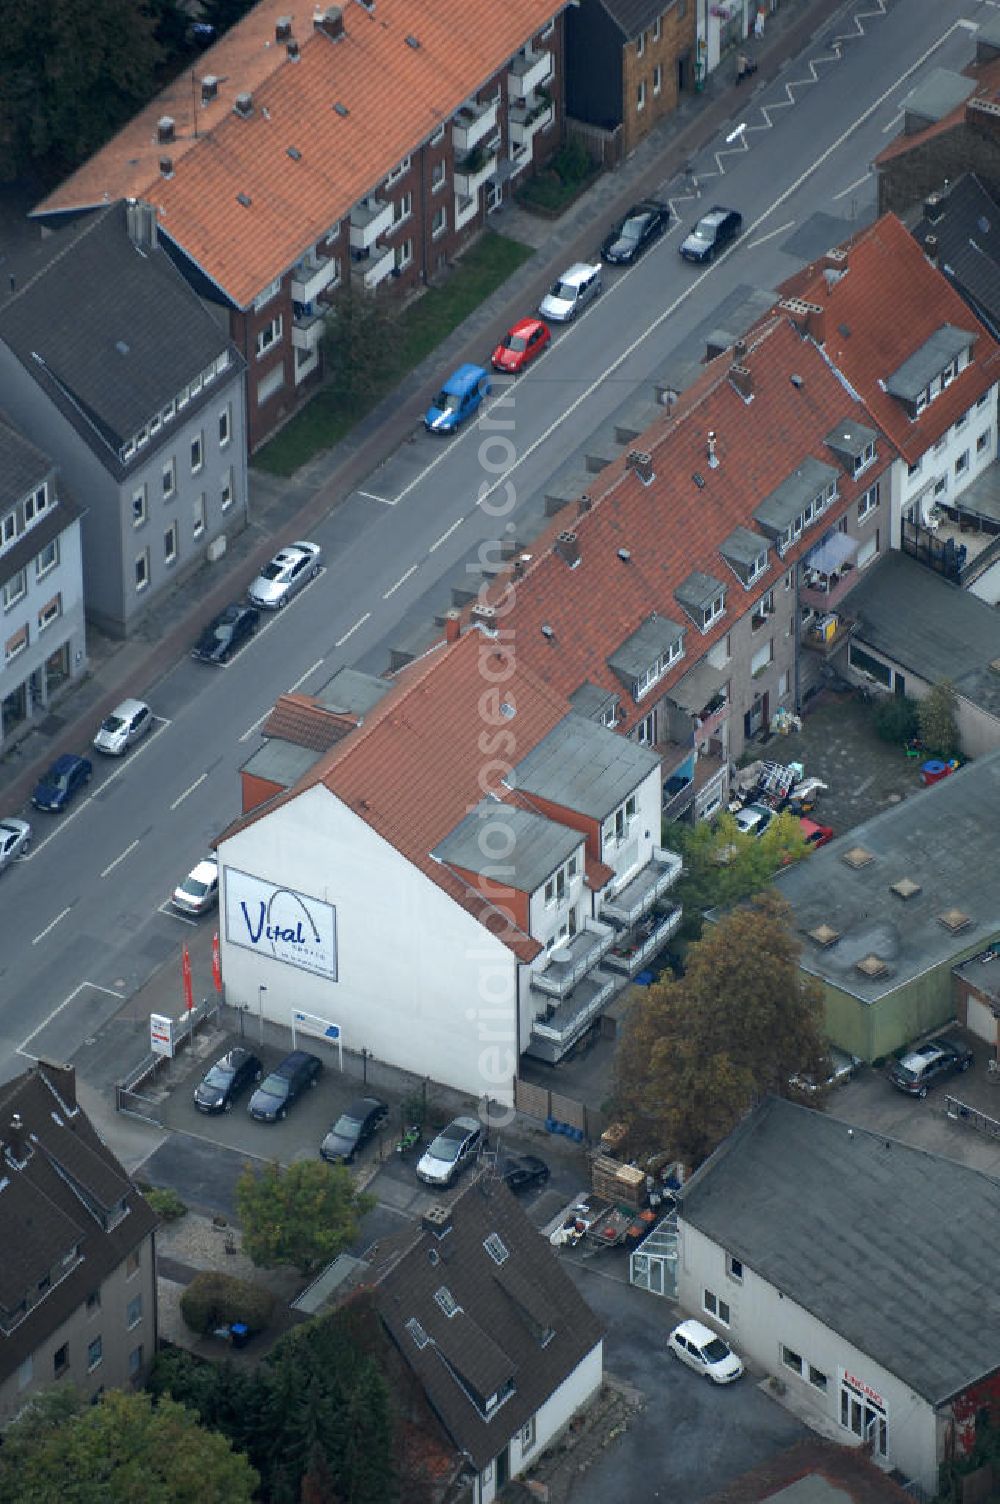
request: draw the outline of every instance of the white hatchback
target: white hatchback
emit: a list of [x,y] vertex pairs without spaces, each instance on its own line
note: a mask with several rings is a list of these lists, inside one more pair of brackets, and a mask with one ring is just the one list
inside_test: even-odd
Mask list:
[[687,1320],[675,1327],[668,1338],[668,1346],[677,1358],[702,1375],[717,1384],[727,1384],[740,1378],[744,1371],[742,1361],[714,1331],[696,1320]]

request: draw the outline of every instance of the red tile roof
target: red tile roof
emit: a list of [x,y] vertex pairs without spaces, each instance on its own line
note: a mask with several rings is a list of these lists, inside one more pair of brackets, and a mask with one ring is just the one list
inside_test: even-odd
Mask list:
[[[43,216],[133,196],[156,204],[162,231],[241,307],[247,307],[261,290],[289,268],[481,87],[561,8],[560,0],[504,0],[504,5],[457,10],[436,0],[378,0],[372,10],[345,2],[341,40],[313,31],[311,10],[296,15],[286,0],[263,0],[198,61],[197,78],[217,77],[218,99],[202,106],[200,89],[187,70],[33,212]],[[277,19],[292,14],[299,60],[288,59],[285,43],[274,40]],[[157,122],[166,115],[175,121],[175,141],[158,145]],[[232,108],[237,93],[252,93],[253,116],[243,119]],[[174,176],[162,177],[159,163],[170,156]]]
[[[822,261],[812,264],[781,286],[783,296],[806,300],[824,308],[824,352],[857,391],[871,415],[911,465],[1000,378],[1000,349],[944,275],[929,263],[924,252],[895,215],[887,214],[848,244],[846,275],[827,275]],[[976,334],[971,362],[941,395],[928,404],[916,421],[909,418],[901,402],[883,389],[882,384],[945,323]]]
[[324,752],[347,735],[358,723],[356,718],[328,711],[309,696],[288,693],[282,695],[262,727],[262,734],[269,738],[278,738],[311,750]]

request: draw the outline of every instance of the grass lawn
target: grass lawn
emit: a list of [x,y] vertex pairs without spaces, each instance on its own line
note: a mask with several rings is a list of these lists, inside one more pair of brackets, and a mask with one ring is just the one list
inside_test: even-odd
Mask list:
[[399,314],[395,321],[397,358],[378,392],[352,403],[336,397],[329,388],[322,388],[253,459],[253,465],[268,473],[286,478],[318,453],[337,444],[368,411],[429,354],[533,253],[533,248],[488,230],[462,257],[443,286],[429,288]]
[[536,209],[555,217],[581,194],[600,175],[601,167],[595,166],[594,170],[584,177],[576,180],[565,180],[554,171],[544,171],[529,180],[517,194],[517,202],[528,210]]

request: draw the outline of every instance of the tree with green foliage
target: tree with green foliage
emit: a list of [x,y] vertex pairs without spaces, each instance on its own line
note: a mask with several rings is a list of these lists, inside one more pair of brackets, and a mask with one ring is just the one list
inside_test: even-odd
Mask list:
[[953,685],[948,681],[941,681],[930,689],[928,693],[919,703],[919,715],[920,735],[926,749],[940,758],[949,759],[955,756],[961,747],[957,721],[957,696]]
[[284,1170],[275,1161],[259,1172],[248,1162],[236,1184],[237,1208],[243,1232],[243,1248],[256,1266],[292,1265],[305,1276],[330,1261],[358,1236],[359,1219],[376,1204],[372,1196],[357,1191],[349,1170],[343,1164],[331,1165],[322,1160],[298,1160]]
[[877,735],[884,741],[904,746],[919,735],[920,725],[918,702],[909,696],[892,694],[880,697],[874,713],[874,722]]
[[700,820],[692,826],[670,825],[663,834],[664,844],[679,852],[683,861],[683,873],[674,891],[675,899],[684,906],[684,938],[697,938],[702,932],[704,912],[714,907],[726,907],[739,902],[765,887],[781,867],[809,853],[798,819],[786,811],[776,816],[760,837],[740,831],[732,814],[726,811],[715,821]]
[[4,1432],[0,1453],[0,1504],[132,1504],[139,1499],[145,1504],[242,1504],[250,1504],[260,1479],[245,1456],[233,1451],[226,1437],[202,1427],[192,1412],[167,1396],[155,1404],[149,1394],[109,1390],[93,1405],[86,1403],[69,1388],[63,1386],[37,1398]]
[[615,1108],[629,1128],[632,1152],[666,1152],[692,1167],[699,1165],[732,1130],[755,1101],[767,1094],[790,1096],[789,1077],[798,1072],[817,1072],[825,1060],[822,993],[818,984],[799,970],[800,947],[789,926],[789,907],[771,888],[725,916],[688,950],[685,976],[657,983],[631,1009],[615,1061]]
[[385,296],[368,294],[348,275],[330,308],[323,339],[324,365],[332,392],[347,410],[361,410],[374,398],[381,395],[396,356],[396,337],[392,309]]
[[0,180],[12,181],[25,176],[57,180],[87,158],[153,96],[161,51],[155,37],[156,21],[146,6],[125,0],[7,0],[3,7],[3,62],[0,71]]

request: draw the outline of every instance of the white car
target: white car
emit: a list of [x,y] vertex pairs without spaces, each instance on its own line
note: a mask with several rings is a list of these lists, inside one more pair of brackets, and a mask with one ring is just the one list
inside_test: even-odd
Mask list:
[[477,1119],[467,1116],[460,1116],[451,1121],[431,1143],[416,1166],[417,1177],[423,1182],[432,1186],[448,1186],[467,1162],[477,1154],[483,1138],[482,1126]]
[[541,302],[538,311],[541,318],[555,322],[567,322],[574,318],[590,301],[600,293],[602,286],[602,270],[600,264],[575,263],[565,271]]
[[767,807],[759,804],[749,804],[737,812],[735,817],[738,829],[745,834],[761,836],[771,823],[774,812]]
[[121,755],[151,729],[153,716],[149,705],[135,699],[128,699],[120,703],[113,712],[103,721],[93,742],[95,749],[110,755]]
[[714,1383],[727,1384],[740,1378],[744,1372],[743,1363],[723,1339],[698,1320],[686,1320],[673,1329],[668,1338],[668,1346],[676,1358]]
[[0,820],[0,871],[2,871],[26,851],[30,843],[31,828],[28,822],[12,817]]
[[172,905],[183,913],[196,916],[206,913],[218,903],[219,893],[219,878],[217,857],[209,856],[200,861],[181,884],[173,891]]
[[284,547],[275,555],[249,587],[248,594],[250,601],[259,608],[273,610],[283,607],[307,582],[319,575],[322,559],[322,550],[318,544],[300,540]]

